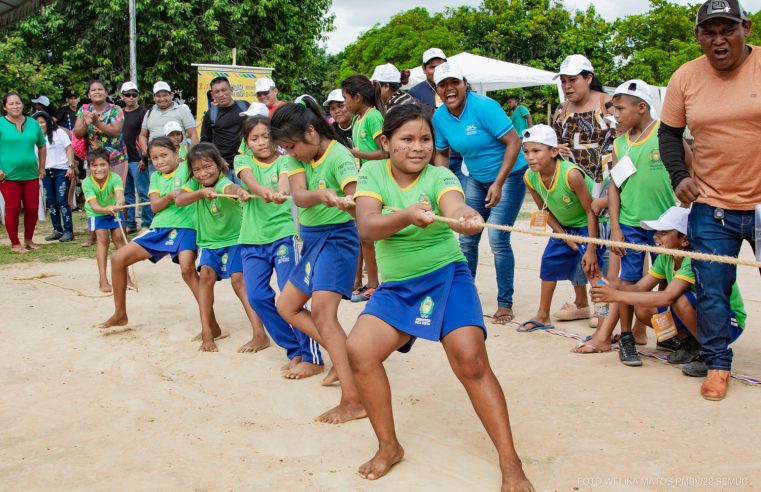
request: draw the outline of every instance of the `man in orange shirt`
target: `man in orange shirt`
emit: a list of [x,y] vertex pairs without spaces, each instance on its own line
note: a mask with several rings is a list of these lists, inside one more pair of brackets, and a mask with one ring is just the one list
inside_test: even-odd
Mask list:
[[[761,135],[761,47],[745,45],[751,30],[751,22],[738,0],[708,0],[700,7],[697,14],[695,34],[704,56],[686,63],[676,71],[670,80],[662,111],[659,138],[661,157],[669,172],[676,195],[683,205],[693,204],[689,219],[688,239],[694,251],[737,257],[744,239],[754,244],[754,207],[761,203],[761,155],[755,143]],[[721,400],[726,396],[733,354],[728,346],[731,332],[729,297],[736,278],[736,266],[694,260],[692,264],[696,279],[698,336],[702,348],[701,354],[708,368],[708,376],[701,388],[701,395],[708,400]],[[682,135],[687,125],[695,140],[692,173],[685,168]]]

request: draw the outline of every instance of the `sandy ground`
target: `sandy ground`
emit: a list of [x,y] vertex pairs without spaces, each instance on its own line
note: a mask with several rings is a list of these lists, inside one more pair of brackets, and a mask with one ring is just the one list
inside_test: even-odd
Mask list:
[[[228,283],[217,284],[217,318],[233,336],[218,343],[220,354],[201,354],[190,339],[199,329],[196,307],[175,266],[166,260],[155,266],[146,262],[136,267],[141,289],[128,298],[133,331],[104,338],[93,325],[111,314],[111,298],[85,298],[45,284],[10,280],[14,276],[48,272],[58,275],[49,280],[96,294],[97,278],[94,259],[0,267],[0,389],[0,489],[7,490],[414,490],[497,490],[500,478],[495,452],[437,343],[420,341],[410,354],[394,354],[388,362],[398,433],[408,455],[388,476],[373,484],[358,477],[356,468],[374,453],[376,445],[368,420],[335,426],[313,423],[312,418],[337,402],[339,389],[319,387],[319,378],[287,382],[277,372],[286,357],[276,345],[253,356],[234,353],[250,336],[242,310]],[[491,362],[507,394],[517,448],[536,490],[725,490],[761,488],[761,427],[757,423],[761,388],[733,381],[728,398],[720,403],[705,402],[698,393],[701,380],[684,377],[678,369],[647,358],[640,369],[620,365],[616,352],[599,355],[571,355],[573,341],[547,333],[519,334],[509,327],[490,327],[488,345]],[[761,377],[761,333],[756,329],[761,315],[761,283],[756,271],[744,267],[739,273],[749,315],[749,330],[735,345],[735,370]],[[516,239],[517,270],[515,307],[519,321],[533,315],[538,301],[538,266],[544,240],[523,236]],[[495,309],[495,283],[491,256],[484,240],[478,285],[487,314]],[[344,302],[339,315],[348,331],[362,306]],[[582,322],[563,323],[558,328],[581,334],[592,333]],[[570,285],[563,285],[555,296],[555,307],[572,296]]]

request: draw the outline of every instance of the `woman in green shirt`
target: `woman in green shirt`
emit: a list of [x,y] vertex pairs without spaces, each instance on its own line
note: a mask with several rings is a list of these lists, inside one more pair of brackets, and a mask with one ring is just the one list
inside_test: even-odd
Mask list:
[[[23,115],[23,103],[18,93],[10,92],[3,96],[3,116],[0,120],[0,191],[5,202],[5,227],[11,242],[11,250],[16,253],[24,253],[29,249],[39,248],[32,240],[38,217],[40,178],[44,176],[45,164],[47,155],[44,136],[40,127],[36,120]],[[24,208],[24,246],[20,242],[18,236],[19,219],[22,201]],[[39,149],[35,157],[35,146]]]

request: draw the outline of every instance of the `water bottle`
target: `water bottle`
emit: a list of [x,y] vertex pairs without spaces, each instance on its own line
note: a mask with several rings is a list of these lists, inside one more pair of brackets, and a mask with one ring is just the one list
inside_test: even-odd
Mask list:
[[[602,302],[595,302],[593,308],[594,313],[593,316],[597,318],[602,319],[607,318],[609,313],[609,307],[608,303]],[[599,280],[596,285],[605,285],[605,282],[603,280]]]

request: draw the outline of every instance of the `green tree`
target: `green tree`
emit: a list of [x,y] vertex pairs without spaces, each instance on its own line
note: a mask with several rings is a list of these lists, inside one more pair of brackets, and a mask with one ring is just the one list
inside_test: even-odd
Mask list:
[[461,48],[458,34],[449,30],[444,15],[439,13],[431,16],[425,8],[415,8],[396,15],[384,26],[376,25],[361,35],[356,41],[345,48],[340,59],[341,63],[336,80],[337,84],[344,78],[355,73],[371,74],[377,65],[392,63],[400,69],[409,69],[421,64],[423,51],[435,46],[447,52],[460,52]]
[[[262,0],[257,2],[212,0],[165,0],[159,1],[137,0],[138,36],[137,42],[139,85],[149,87],[155,80],[165,79],[191,99],[195,91],[195,69],[190,63],[231,63],[231,48],[238,47],[238,64],[274,67],[278,84],[286,92],[294,89],[303,67],[309,64],[317,45],[332,28],[332,16],[327,15],[331,0]],[[91,77],[101,78],[112,90],[129,77],[127,1],[119,0],[103,0],[96,2],[85,0],[56,0],[39,15],[30,17],[19,23],[13,32],[23,41],[22,52],[48,66],[69,66],[69,74],[62,84],[81,83]]]
[[24,101],[28,102],[33,98],[41,94],[51,94],[60,92],[54,81],[63,76],[69,67],[65,66],[50,66],[44,65],[37,59],[24,56],[22,52],[23,42],[19,37],[6,37],[0,44],[0,64],[3,68],[0,72],[0,93],[12,91],[18,92]]

